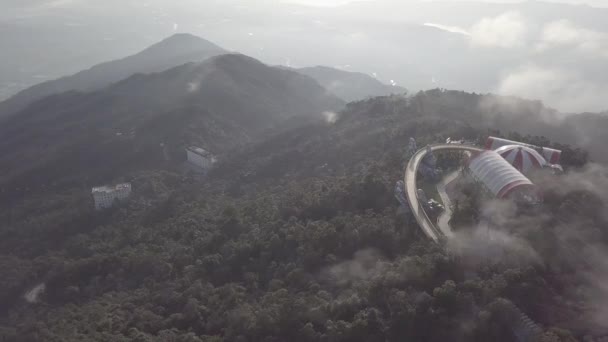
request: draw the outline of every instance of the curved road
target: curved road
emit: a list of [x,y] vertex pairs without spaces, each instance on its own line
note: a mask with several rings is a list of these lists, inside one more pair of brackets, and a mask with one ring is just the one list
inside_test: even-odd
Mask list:
[[[427,154],[426,147],[417,151],[411,158],[405,170],[404,179],[406,196],[411,208],[413,214],[420,227],[427,236],[435,242],[439,242],[445,235],[438,229],[425,212],[423,207],[418,200],[417,189],[417,180],[418,168],[421,162]],[[484,150],[474,146],[455,144],[435,144],[430,146],[432,151],[462,151],[479,152]]]
[[453,234],[449,225],[449,221],[452,216],[452,204],[450,199],[447,194],[446,189],[447,185],[457,178],[460,174],[462,170],[457,170],[452,172],[441,180],[437,185],[437,190],[442,201],[445,209],[439,216],[437,219],[437,226],[443,233],[446,237],[450,237]]

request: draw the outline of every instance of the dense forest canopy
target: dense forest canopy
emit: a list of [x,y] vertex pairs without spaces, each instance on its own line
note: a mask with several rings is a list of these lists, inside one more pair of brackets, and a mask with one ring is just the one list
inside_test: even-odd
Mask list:
[[[541,341],[572,341],[608,333],[606,324],[608,297],[602,284],[608,274],[602,267],[608,238],[605,210],[607,187],[603,165],[589,164],[585,151],[516,128],[538,107],[523,101],[517,106],[480,107],[488,96],[436,90],[408,96],[396,95],[350,103],[333,119],[293,123],[226,151],[206,179],[185,173],[174,163],[149,163],[105,182],[130,181],[135,191],[129,202],[104,212],[93,211],[88,176],[68,173],[65,177],[78,180],[47,188],[10,190],[23,193],[18,200],[5,202],[0,209],[0,339],[8,341],[474,341],[512,341],[527,330],[519,322],[523,314],[536,323]],[[480,142],[489,133],[562,148],[568,173],[558,180],[546,179],[541,185],[547,192],[546,205],[535,212],[519,212],[507,203],[486,203],[480,210],[504,210],[502,226],[490,234],[474,226],[445,244],[437,245],[426,239],[414,221],[402,211],[393,196],[394,183],[403,177],[404,154],[410,136],[417,138],[419,146],[453,137]],[[37,303],[26,303],[21,295],[42,282],[46,286]],[[111,154],[100,153],[99,158],[111,158]],[[539,119],[535,127],[546,127]]]

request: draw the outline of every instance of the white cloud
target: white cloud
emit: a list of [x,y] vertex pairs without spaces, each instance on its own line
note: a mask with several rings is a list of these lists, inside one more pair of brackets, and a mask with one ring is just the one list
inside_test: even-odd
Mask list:
[[422,25],[435,28],[452,33],[460,34],[470,37],[471,43],[475,46],[485,47],[514,48],[525,45],[528,30],[524,19],[518,12],[507,12],[495,17],[489,17],[483,18],[471,27],[467,29],[461,27],[427,22]]
[[470,36],[470,33],[466,30],[460,27],[456,26],[443,25],[439,24],[431,23],[423,23],[424,26],[436,28],[441,30],[453,33],[461,34],[465,35]]
[[474,45],[492,47],[509,48],[522,47],[525,43],[526,35],[528,30],[524,19],[518,12],[507,12],[496,17],[488,17],[481,20],[470,29],[471,40]]
[[47,1],[43,2],[40,6],[43,8],[60,8],[72,6],[82,3],[81,2],[80,0],[50,0],[52,1]]
[[[479,224],[469,229],[457,230],[448,241],[447,247],[453,253],[460,256],[465,262],[475,265],[500,263],[504,262],[527,265],[532,264],[542,265],[543,261],[540,255],[536,252],[531,244],[524,238],[526,229],[538,222],[529,222],[518,213],[516,204],[512,201],[498,200],[490,200],[483,203],[480,209],[483,218]],[[520,231],[510,231],[509,227],[514,225],[519,227]]]
[[355,282],[369,280],[382,274],[390,267],[390,263],[386,262],[378,251],[371,249],[367,249],[356,252],[353,259],[334,265],[322,271],[323,276],[338,285],[343,286]]
[[374,1],[372,0],[281,0],[281,2],[307,6],[320,7],[337,7],[349,4],[350,3],[357,2]]
[[581,52],[608,57],[608,34],[591,30],[577,26],[566,20],[558,20],[550,23],[544,26],[537,49],[540,51],[545,51],[557,48],[573,48]]
[[608,85],[594,82],[586,79],[574,71],[556,68],[549,68],[534,66],[529,66],[510,73],[501,80],[497,92],[504,95],[514,95],[528,98],[541,99],[548,105],[564,112],[602,111],[608,109],[608,101],[605,100],[608,93]]

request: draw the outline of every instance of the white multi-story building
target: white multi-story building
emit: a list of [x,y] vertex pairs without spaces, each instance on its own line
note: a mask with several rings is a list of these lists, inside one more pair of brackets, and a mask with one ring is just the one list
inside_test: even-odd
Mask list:
[[213,164],[214,164],[216,160],[214,156],[210,153],[202,148],[193,146],[186,149],[188,162],[196,166],[205,171],[211,168]]
[[122,200],[126,199],[130,196],[132,188],[130,183],[125,183],[112,186],[93,187],[92,194],[94,199],[95,205],[95,209],[99,210],[112,207],[112,206],[116,200]]

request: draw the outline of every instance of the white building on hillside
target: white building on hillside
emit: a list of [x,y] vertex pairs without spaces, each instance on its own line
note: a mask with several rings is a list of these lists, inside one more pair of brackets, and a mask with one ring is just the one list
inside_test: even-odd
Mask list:
[[193,147],[195,146],[186,148],[188,162],[196,166],[205,171],[211,168],[214,163],[215,163],[216,159],[213,155],[204,149],[199,147]]
[[542,195],[539,188],[535,185],[525,176],[496,152],[491,150],[486,150],[471,157],[466,170],[473,179],[481,184],[486,192],[498,199],[511,198],[518,202],[533,204],[539,204],[542,200]]
[[130,196],[132,188],[130,183],[125,183],[112,186],[93,187],[92,194],[94,199],[95,205],[95,209],[98,210],[109,208],[113,205],[116,200],[122,200],[126,199]]

